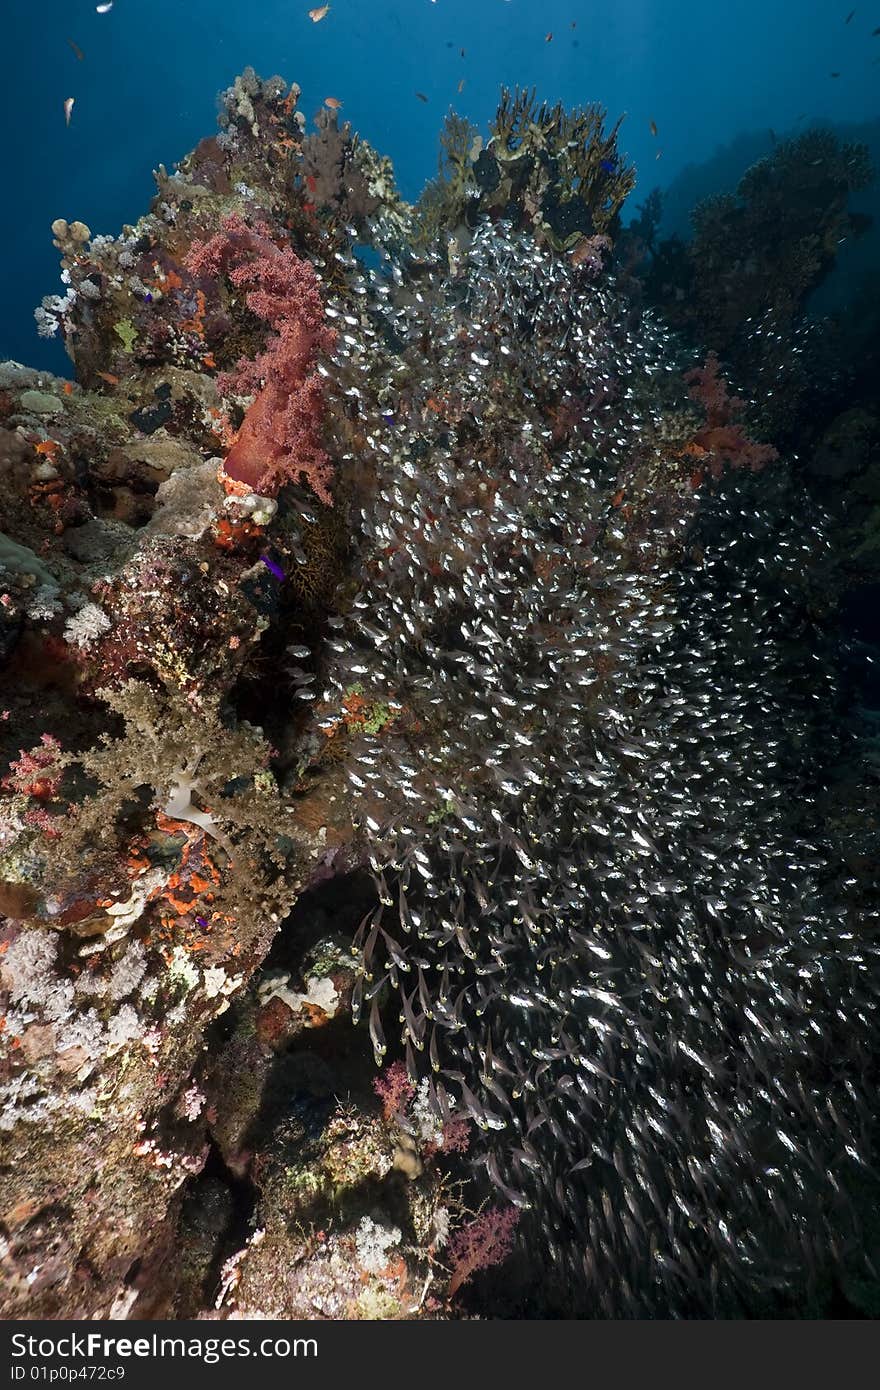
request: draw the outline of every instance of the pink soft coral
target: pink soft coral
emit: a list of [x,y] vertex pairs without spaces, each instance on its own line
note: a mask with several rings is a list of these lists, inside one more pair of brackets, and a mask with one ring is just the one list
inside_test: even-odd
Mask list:
[[390,1065],[381,1076],[373,1080],[373,1087],[382,1102],[384,1117],[389,1122],[397,1115],[403,1112],[416,1094],[416,1088],[409,1078],[405,1065],[399,1061]]
[[454,1235],[449,1242],[448,1253],[452,1271],[447,1295],[450,1299],[457,1291],[476,1271],[494,1266],[506,1259],[512,1248],[519,1215],[515,1208],[494,1206],[488,1208]]
[[727,383],[720,373],[720,363],[716,354],[710,352],[703,367],[693,369],[685,374],[691,399],[701,405],[706,414],[706,424],[694,437],[694,444],[701,452],[710,456],[709,467],[714,477],[720,477],[725,463],[735,468],[747,468],[754,472],[759,471],[768,463],[778,459],[776,448],[748,439],[737,419],[746,405],[740,397],[729,396]]
[[275,336],[254,361],[240,360],[235,372],[221,378],[221,388],[255,396],[223,465],[228,476],[264,494],[275,494],[285,482],[305,478],[321,502],[331,506],[332,464],[320,441],[324,407],[320,376],[311,370],[317,353],[331,350],[336,336],[325,324],[317,276],[311,264],[298,258],[289,247],[278,247],[264,223],[251,227],[236,213],[224,219],[221,231],[204,242],[194,244],[185,260],[186,267],[195,278],[216,279],[222,272],[238,290],[244,290],[247,307],[274,330]]

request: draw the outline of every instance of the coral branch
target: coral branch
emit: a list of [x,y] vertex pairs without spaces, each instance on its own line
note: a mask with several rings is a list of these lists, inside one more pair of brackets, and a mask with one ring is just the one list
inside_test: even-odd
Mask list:
[[447,1293],[450,1299],[464,1283],[477,1271],[499,1264],[506,1259],[512,1248],[514,1232],[520,1216],[515,1208],[490,1207],[451,1238],[449,1244],[449,1253],[452,1264],[452,1273]]

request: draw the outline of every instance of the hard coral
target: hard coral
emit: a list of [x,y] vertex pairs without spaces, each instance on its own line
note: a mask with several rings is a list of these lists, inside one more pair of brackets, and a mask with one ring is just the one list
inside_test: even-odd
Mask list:
[[520,228],[530,230],[537,240],[558,249],[573,250],[582,239],[599,235],[613,237],[617,230],[619,210],[635,183],[635,173],[618,152],[617,142],[620,120],[606,132],[604,109],[595,104],[568,112],[560,105],[537,104],[534,91],[504,91],[486,143],[471,123],[451,112],[441,135],[441,156],[438,177],[427,185],[415,209],[414,243],[426,247],[441,231],[458,234],[463,224],[472,229],[481,213],[509,218]]
[[276,493],[284,482],[305,478],[321,501],[332,506],[330,461],[319,440],[324,406],[320,377],[312,370],[317,353],[331,350],[336,336],[325,324],[317,277],[310,264],[299,259],[289,247],[279,247],[264,222],[251,227],[237,213],[226,218],[220,232],[191,248],[185,266],[196,278],[215,279],[223,273],[234,288],[244,290],[247,307],[276,333],[272,341],[251,363],[242,358],[235,372],[221,379],[222,388],[244,394],[256,394],[224,463],[229,477],[261,492]]

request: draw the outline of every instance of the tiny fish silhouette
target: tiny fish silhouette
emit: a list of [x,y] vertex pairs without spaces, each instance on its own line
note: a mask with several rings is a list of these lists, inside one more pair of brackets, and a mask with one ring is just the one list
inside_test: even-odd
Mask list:
[[78,61],[82,61],[84,58],[84,54],[80,47],[70,38],[68,37],[67,41]]
[[429,99],[424,93],[416,91],[417,98],[423,102],[427,103]]

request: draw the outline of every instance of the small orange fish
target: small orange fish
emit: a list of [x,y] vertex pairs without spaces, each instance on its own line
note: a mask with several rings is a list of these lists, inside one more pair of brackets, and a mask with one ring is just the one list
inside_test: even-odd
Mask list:
[[331,9],[329,4],[312,9],[308,12],[309,16],[313,23],[317,23],[324,19]]
[[114,386],[119,384],[120,378],[113,374],[101,371],[100,371],[95,374],[109,384],[109,385]]
[[75,101],[75,97],[69,97],[64,100],[63,106],[65,117],[66,125],[69,126],[73,108]]
[[64,383],[64,391],[67,396],[72,395],[74,391],[73,383],[68,381]]
[[657,137],[658,133],[658,128],[656,122],[652,119],[649,126],[652,136]]
[[334,97],[326,97],[323,104],[330,109],[335,111],[341,108],[343,104],[342,102]]
[[78,45],[72,39],[68,37],[67,41],[78,61],[83,61],[84,57],[84,53]]
[[59,445],[57,441],[53,439],[45,439],[34,445],[35,451],[39,454],[51,459],[58,453]]

